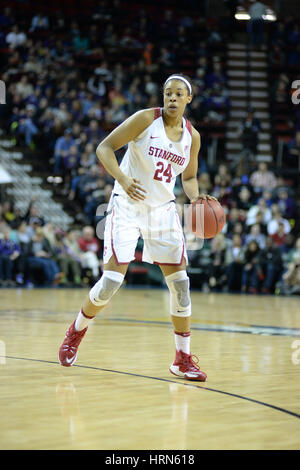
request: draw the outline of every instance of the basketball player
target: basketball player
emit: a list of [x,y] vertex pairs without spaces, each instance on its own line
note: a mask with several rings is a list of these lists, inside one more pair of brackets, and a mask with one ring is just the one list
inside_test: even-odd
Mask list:
[[[163,272],[170,295],[170,312],[174,331],[176,351],[174,361],[168,370],[176,376],[191,380],[205,381],[207,377],[197,364],[199,359],[191,355],[190,344],[191,304],[189,289],[189,280],[186,270],[187,257],[182,229],[174,202],[175,197],[173,191],[177,174],[181,174],[183,190],[192,203],[200,197],[197,182],[198,156],[200,148],[200,136],[188,120],[183,117],[186,105],[192,101],[192,87],[190,82],[184,75],[172,75],[165,81],[163,89],[164,108],[145,109],[135,113],[109,134],[99,145],[96,152],[99,159],[107,171],[115,180],[105,225],[103,261],[104,265],[103,275],[90,291],[77,317],[69,328],[59,351],[59,360],[62,366],[72,366],[77,358],[78,347],[87,330],[89,322],[101,311],[122,285],[129,263],[133,260],[138,239],[140,235],[144,238],[143,261],[158,264]],[[128,148],[119,167],[115,152],[127,144]],[[201,195],[202,198],[215,199],[211,196]]]

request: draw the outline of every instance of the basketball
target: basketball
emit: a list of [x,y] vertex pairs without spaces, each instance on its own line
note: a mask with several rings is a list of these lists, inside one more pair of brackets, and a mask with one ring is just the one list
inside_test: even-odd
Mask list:
[[188,209],[187,214],[187,226],[189,230],[193,233],[199,238],[205,239],[209,239],[214,237],[221,232],[225,224],[226,220],[226,216],[223,208],[219,202],[213,199],[209,200],[200,198],[191,204]]

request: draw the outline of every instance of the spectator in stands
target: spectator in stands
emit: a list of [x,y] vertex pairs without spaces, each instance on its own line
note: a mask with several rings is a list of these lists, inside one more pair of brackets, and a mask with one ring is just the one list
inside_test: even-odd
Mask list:
[[260,225],[256,223],[257,224],[252,225],[250,229],[250,233],[245,237],[245,242],[248,246],[249,245],[251,241],[255,241],[258,245],[260,249],[264,249],[266,244],[266,236],[262,233],[261,232]]
[[277,67],[281,70],[286,63],[286,56],[282,48],[282,46],[278,45],[274,45],[269,53],[269,59],[271,66],[276,67]]
[[24,100],[34,93],[34,89],[33,85],[29,82],[27,75],[23,75],[20,80],[16,85],[16,91],[21,97]]
[[207,40],[208,44],[221,44],[224,40],[222,33],[221,33],[219,28],[216,24],[211,30],[209,33]]
[[288,234],[291,230],[291,226],[288,220],[283,217],[280,208],[275,204],[273,204],[272,209],[272,217],[267,226],[268,235],[272,236],[276,234],[278,232],[279,228],[279,224],[283,224],[283,230],[284,234]]
[[66,102],[63,101],[58,104],[58,107],[53,107],[52,111],[55,117],[62,121],[65,126],[71,124],[71,113],[70,113]]
[[104,133],[100,127],[97,121],[98,120],[92,119],[89,123],[89,127],[85,128],[85,132],[87,136],[89,144],[91,144],[95,146],[103,139],[104,135]]
[[270,237],[272,240],[274,247],[276,247],[280,248],[283,253],[286,249],[287,233],[286,235],[284,225],[281,221],[280,223],[279,221],[277,231],[273,233]]
[[273,243],[272,237],[266,237],[266,247],[260,253],[260,266],[264,276],[262,285],[261,292],[265,294],[269,294],[274,293],[275,286],[279,279],[281,275],[283,268],[282,254],[280,249],[275,245]]
[[244,253],[242,239],[240,235],[236,233],[232,238],[232,243],[230,243],[226,250],[225,261],[226,272],[227,282],[227,287],[229,292],[240,292],[241,288],[241,284],[242,274],[244,259]]
[[287,263],[295,263],[293,264],[300,262],[300,237],[298,237],[294,243],[294,244],[287,255],[286,260]]
[[296,23],[295,22],[292,26],[292,28],[288,31],[287,36],[287,42],[291,45],[297,47],[300,41],[300,29],[298,24]]
[[47,16],[43,15],[43,13],[39,12],[32,18],[31,25],[29,31],[29,32],[44,31],[49,29],[49,21]]
[[62,277],[60,281],[62,285],[70,285],[72,282],[75,287],[82,287],[81,272],[81,263],[80,259],[69,247],[65,240],[66,234],[60,230],[55,233],[55,238],[56,242],[54,248],[54,258],[57,263],[59,267],[61,272],[64,273],[64,277]]
[[8,28],[12,26],[12,25],[16,23],[16,21],[12,14],[11,7],[8,6],[4,8],[3,13],[0,14],[0,27],[3,28]]
[[289,87],[285,81],[280,79],[279,79],[277,83],[275,83],[275,90],[274,97],[275,95],[275,100],[278,105],[282,103],[282,104],[286,104],[287,100],[289,97]]
[[212,109],[218,111],[222,111],[225,115],[230,108],[231,107],[231,103],[229,98],[227,89],[225,87],[226,79],[224,79],[224,83],[223,83],[216,81],[211,87],[209,96],[207,100],[207,106]]
[[250,46],[255,47],[261,48],[263,44],[264,40],[264,21],[263,16],[267,14],[267,10],[266,6],[262,3],[254,0],[252,5],[250,6],[249,11],[250,19],[247,26],[249,35],[250,42]]
[[49,242],[52,249],[53,251],[54,249],[57,241],[56,238],[56,233],[61,231],[60,230],[60,229],[50,222],[47,222],[43,227],[43,232],[45,236]]
[[263,216],[262,212],[258,212],[256,216],[256,220],[255,224],[259,226],[260,230],[260,231],[263,235],[267,235],[267,225],[263,223]]
[[282,277],[282,281],[278,285],[278,290],[280,294],[291,295],[300,295],[300,261],[295,263],[290,263],[287,268]]
[[118,125],[126,119],[127,115],[125,109],[119,106],[118,102],[114,102],[108,110],[106,114],[106,119],[108,123],[112,123],[113,124]]
[[8,199],[4,201],[1,207],[1,217],[7,224],[11,225],[15,218],[15,209],[13,201],[9,199]]
[[232,189],[230,185],[226,184],[226,180],[222,178],[219,185],[215,185],[214,188],[213,195],[218,199],[220,203],[224,208],[228,208],[231,207],[232,197]]
[[227,245],[226,240],[223,234],[219,233],[216,237],[213,238],[211,246],[211,250],[210,257],[211,261],[208,273],[209,281],[208,283],[210,288],[214,291],[219,291],[224,287],[226,279],[225,270],[225,258]]
[[79,181],[77,181],[77,186],[76,188],[79,201],[83,203],[87,200],[88,197],[91,192],[95,188],[97,180],[102,176],[101,174],[101,170],[99,165],[95,164],[90,167],[89,171],[81,175]]
[[230,185],[232,181],[232,178],[229,170],[225,164],[219,164],[217,172],[214,178],[214,184],[216,185],[218,185],[222,182],[220,181],[224,181],[226,185]]
[[106,96],[107,92],[107,88],[112,80],[112,74],[109,69],[107,62],[103,61],[100,66],[95,69],[94,75],[89,78],[87,85],[89,91],[100,98]]
[[38,61],[33,54],[30,54],[24,64],[23,71],[26,73],[30,73],[32,72],[38,75],[42,73],[43,67],[41,63],[41,62]]
[[274,46],[278,45],[281,47],[285,47],[286,45],[286,35],[285,26],[284,22],[280,21],[277,21],[274,26],[273,31],[271,34],[271,42]]
[[287,189],[283,188],[279,188],[277,192],[277,197],[275,200],[276,205],[278,206],[281,211],[284,218],[289,219],[293,218],[295,214],[295,203],[293,199],[289,194]]
[[262,277],[262,274],[259,262],[260,250],[259,246],[257,242],[253,240],[246,247],[244,255],[244,263],[242,273],[242,285],[241,289],[243,293],[248,292],[254,294],[258,293],[259,282]]
[[89,38],[83,31],[79,30],[78,30],[76,34],[74,35],[73,40],[73,45],[74,49],[77,54],[84,53],[85,53],[89,50],[90,46],[90,43]]
[[275,80],[274,85],[272,88],[272,94],[275,98],[276,103],[286,103],[290,98],[289,93],[290,95],[290,79],[289,77],[286,73],[282,72],[279,75],[277,80]]
[[33,279],[33,270],[42,270],[42,280],[41,284],[45,286],[51,287],[60,282],[63,276],[64,278],[64,273],[60,272],[57,264],[53,258],[54,253],[48,240],[45,236],[42,227],[37,227],[28,247],[28,266],[30,274],[30,281],[34,280]]
[[239,175],[237,171],[235,175],[235,176],[232,180],[231,187],[232,185],[233,203],[237,200],[239,199],[239,194],[241,190],[241,189],[246,188],[250,194],[250,198],[251,204],[254,200],[254,193],[252,185],[250,184],[248,175],[242,174],[244,175]]
[[25,111],[24,116],[21,117],[19,121],[18,131],[19,135],[23,137],[26,146],[28,147],[35,148],[34,138],[39,132],[39,131],[35,117],[36,110],[33,105],[28,104]]
[[100,265],[98,257],[100,253],[100,245],[99,241],[95,236],[95,232],[93,227],[89,226],[85,226],[82,231],[82,235],[78,241],[79,246],[82,252],[81,259],[83,269],[91,270],[94,279],[99,279],[99,269]]
[[85,152],[81,154],[79,165],[77,169],[76,175],[72,177],[71,185],[70,190],[68,197],[69,200],[73,200],[75,198],[77,191],[78,186],[80,182],[81,177],[88,174],[91,167],[94,163],[94,158],[92,161],[87,151],[85,151]]
[[82,235],[80,230],[70,229],[66,232],[64,239],[64,243],[67,248],[70,255],[80,263],[81,271],[81,278],[84,274],[83,270],[83,266],[87,265],[85,260],[84,262],[85,255],[86,256],[81,249],[78,242]]
[[234,225],[238,222],[240,221],[240,212],[236,207],[232,207],[229,211],[227,215],[226,226],[226,233],[228,238],[232,238],[232,234]]
[[105,181],[103,177],[100,177],[96,180],[95,184],[86,199],[86,202],[84,208],[84,212],[86,215],[90,224],[93,224],[95,218],[96,212],[96,210],[98,206],[102,202],[104,202],[105,190]]
[[17,244],[20,248],[20,253],[14,261],[14,269],[16,282],[18,286],[24,286],[26,282],[27,287],[28,285],[28,268],[27,264],[28,250],[29,243],[31,239],[29,231],[27,225],[25,221],[20,219],[14,225],[14,237],[12,237]]
[[240,189],[240,191],[237,196],[237,201],[236,201],[238,209],[240,209],[246,212],[249,210],[252,205],[252,197],[251,193],[247,187],[246,186],[242,186]]
[[35,232],[30,229],[30,226],[42,226],[45,224],[45,220],[43,216],[41,215],[38,207],[37,204],[36,198],[32,198],[30,202],[27,210],[25,214],[24,215],[24,219],[29,227],[28,231],[32,237],[34,233]]
[[50,56],[52,60],[52,61],[56,61],[58,64],[62,64],[66,65],[67,61],[69,60],[71,56],[62,39],[57,39],[50,49]]
[[20,246],[23,253],[23,249],[24,245],[27,245],[31,239],[31,233],[24,219],[17,224],[15,228],[16,232],[16,236],[17,242]]
[[66,171],[70,171],[74,169],[77,169],[80,162],[80,154],[77,146],[76,145],[72,145],[66,152],[66,153],[63,158],[63,165],[64,171],[62,172],[66,173]]
[[223,91],[226,85],[227,81],[225,73],[224,73],[222,65],[219,58],[215,56],[213,63],[211,72],[207,73],[205,80],[206,87],[209,89],[213,89],[216,85],[218,89],[223,89]]
[[[262,194],[262,200],[263,198],[266,204],[267,208],[270,208],[274,202],[273,196],[273,192],[267,189],[268,190],[264,190]],[[278,185],[278,182],[277,183]]]
[[173,52],[169,49],[165,47],[161,47],[160,50],[158,60],[159,65],[163,68],[162,69],[167,71],[169,69],[174,66],[175,58],[175,56]]
[[72,132],[70,128],[69,128],[64,131],[64,135],[58,138],[55,144],[54,155],[55,162],[54,163],[54,174],[58,175],[61,174],[63,165],[63,160],[67,155],[71,147],[75,145],[75,141],[72,135]]
[[271,219],[272,215],[271,210],[267,207],[267,203],[263,197],[259,198],[258,202],[252,206],[249,210],[247,214],[246,223],[247,226],[251,226],[256,223],[257,223],[257,215],[261,213],[262,219],[262,223],[266,226]]
[[254,162],[257,154],[258,138],[259,133],[261,130],[261,124],[259,120],[255,118],[254,113],[251,108],[247,113],[246,117],[242,123],[238,126],[237,133],[237,138],[241,139],[242,146],[242,150],[239,163],[243,165],[244,173],[248,173],[252,162]]
[[20,46],[24,45],[27,39],[27,35],[23,32],[20,29],[18,25],[13,25],[11,31],[7,34],[5,39],[7,44],[12,49],[18,48]]
[[290,159],[291,166],[296,166],[300,167],[300,130],[296,131],[294,139],[292,139],[288,146],[289,159]]
[[275,176],[273,172],[269,170],[266,162],[259,162],[257,170],[253,172],[250,178],[250,182],[253,186],[254,190],[257,194],[261,194],[265,190],[273,190],[277,185],[277,181]]
[[198,180],[199,192],[202,193],[206,194],[210,194],[212,187],[211,179],[209,173],[204,172],[199,175]]
[[16,259],[20,256],[21,250],[20,245],[13,241],[11,237],[11,229],[8,225],[2,231],[2,238],[0,238],[0,284],[5,287],[14,287],[15,283],[13,279],[14,271],[14,264]]
[[297,45],[294,50],[291,51],[288,58],[288,65],[294,67],[299,67],[300,65],[300,45]]

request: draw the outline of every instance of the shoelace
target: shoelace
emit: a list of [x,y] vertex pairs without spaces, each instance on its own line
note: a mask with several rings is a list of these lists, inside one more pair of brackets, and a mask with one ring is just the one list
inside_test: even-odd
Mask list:
[[78,346],[79,345],[83,335],[84,335],[85,331],[84,330],[77,332],[76,330],[75,332],[71,334],[68,332],[67,331],[68,344],[65,345],[64,349],[66,350],[70,350],[70,352],[75,353]]
[[183,361],[183,365],[188,366],[188,365],[192,365],[196,370],[200,370],[200,366],[198,365],[199,361],[199,358],[195,355],[188,355]]

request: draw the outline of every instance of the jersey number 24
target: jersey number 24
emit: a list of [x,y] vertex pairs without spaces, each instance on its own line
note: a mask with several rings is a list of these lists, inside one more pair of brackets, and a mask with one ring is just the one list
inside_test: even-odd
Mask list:
[[154,175],[154,179],[160,181],[166,180],[164,181],[168,183],[172,182],[171,181],[172,175],[172,169],[171,164],[168,164],[166,169],[163,162],[158,162],[156,166],[157,169],[156,170]]

